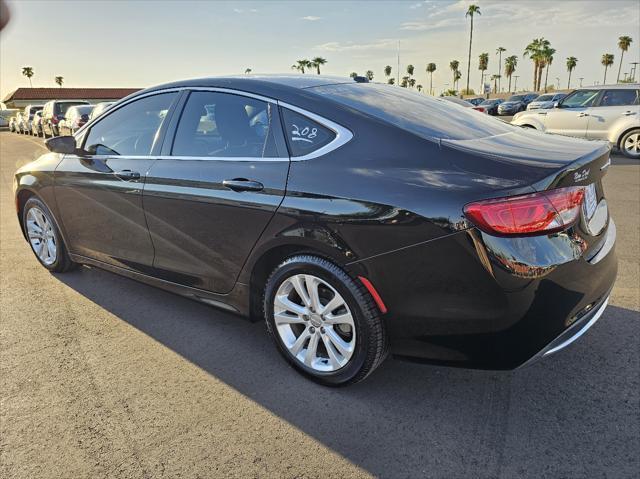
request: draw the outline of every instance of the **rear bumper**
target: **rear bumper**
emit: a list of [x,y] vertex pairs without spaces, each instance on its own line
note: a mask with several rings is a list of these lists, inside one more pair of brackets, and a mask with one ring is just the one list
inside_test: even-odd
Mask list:
[[364,261],[367,274],[389,308],[385,320],[393,355],[427,363],[484,369],[515,369],[534,358],[538,359],[567,346],[580,337],[601,315],[617,275],[617,261],[615,255],[616,228],[612,220],[602,236],[595,239],[590,253],[583,252],[586,245],[576,231],[540,237],[510,239],[489,237],[473,229],[387,255]]

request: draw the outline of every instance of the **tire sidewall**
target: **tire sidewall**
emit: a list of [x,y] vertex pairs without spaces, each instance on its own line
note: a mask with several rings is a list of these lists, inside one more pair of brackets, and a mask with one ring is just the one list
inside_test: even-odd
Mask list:
[[[265,292],[264,305],[265,318],[268,331],[272,336],[280,352],[293,367],[311,379],[325,385],[339,386],[348,382],[357,375],[365,364],[367,352],[366,347],[370,338],[370,333],[367,322],[363,316],[367,305],[361,305],[355,285],[345,284],[343,280],[324,265],[324,261],[319,258],[317,262],[299,259],[297,257],[286,261],[275,271],[269,279]],[[274,317],[274,298],[278,289],[285,280],[296,274],[309,274],[319,277],[330,285],[344,298],[354,319],[356,338],[355,350],[347,365],[335,372],[321,372],[311,369],[294,358],[282,341],[276,327]],[[354,282],[343,272],[352,284]],[[356,291],[352,292],[352,286]]]
[[[22,220],[24,233],[30,248],[34,255],[41,265],[50,271],[57,271],[63,267],[64,259],[66,252],[57,224],[51,212],[46,205],[46,204],[36,197],[32,197],[27,201],[23,210]],[[47,220],[51,223],[55,237],[57,254],[55,262],[49,265],[45,264],[39,257],[34,250],[28,235],[27,224],[27,214],[33,207],[36,207],[42,211],[46,216]]]

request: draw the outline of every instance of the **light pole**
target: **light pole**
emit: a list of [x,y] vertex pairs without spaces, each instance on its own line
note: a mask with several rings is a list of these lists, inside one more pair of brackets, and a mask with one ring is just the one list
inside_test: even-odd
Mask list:
[[584,78],[582,77],[579,78],[580,84],[581,89],[582,87],[582,83]]
[[557,88],[559,91],[560,87],[560,78],[558,77],[556,77],[557,83]]
[[635,81],[635,76],[637,68],[638,62],[633,62],[629,64],[633,65],[632,66],[630,75],[631,79],[631,83]]
[[514,93],[517,92],[517,81],[519,77],[519,75],[514,75],[513,77],[515,78],[514,87]]

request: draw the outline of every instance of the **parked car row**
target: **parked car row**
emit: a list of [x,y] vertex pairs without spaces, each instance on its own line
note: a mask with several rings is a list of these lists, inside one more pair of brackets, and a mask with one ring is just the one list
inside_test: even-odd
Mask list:
[[103,102],[93,105],[83,100],[53,100],[41,105],[28,105],[9,120],[9,130],[21,134],[27,134],[44,138],[63,135],[71,135],[89,121],[104,113],[114,102]]
[[486,99],[481,97],[466,99],[464,100],[473,105],[478,110],[493,115],[511,116],[521,111],[539,109],[547,109],[552,108],[554,104],[566,96],[566,93],[545,94],[539,95],[535,93],[514,94],[506,100],[498,98]]
[[533,109],[516,114],[511,123],[522,127],[535,129],[549,133],[596,140],[606,140],[629,158],[640,159],[640,84],[621,84],[620,85],[600,86],[577,89],[553,104],[551,108]]

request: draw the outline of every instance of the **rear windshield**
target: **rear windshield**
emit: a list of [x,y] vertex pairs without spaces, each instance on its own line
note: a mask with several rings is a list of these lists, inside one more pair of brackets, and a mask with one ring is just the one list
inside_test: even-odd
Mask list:
[[85,105],[87,106],[78,106],[77,105],[76,110],[79,115],[88,114],[93,110],[93,106],[89,105]]
[[506,101],[522,101],[525,97],[525,95],[513,95]]
[[68,109],[73,106],[81,105],[85,105],[88,103],[84,102],[66,102],[62,103],[55,103],[54,110],[54,114],[59,115],[65,115]]
[[338,84],[315,87],[311,90],[340,103],[404,129],[427,139],[448,139],[461,140],[483,138],[513,131],[512,126],[481,113],[471,108],[466,108],[452,102],[422,94],[397,86],[368,83],[356,83],[354,84]]

